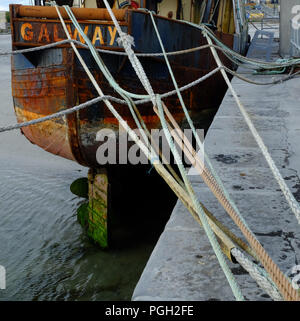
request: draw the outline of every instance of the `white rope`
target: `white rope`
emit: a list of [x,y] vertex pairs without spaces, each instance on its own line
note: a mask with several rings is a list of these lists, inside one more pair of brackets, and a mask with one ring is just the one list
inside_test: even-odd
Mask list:
[[[71,39],[67,39],[60,41],[41,46],[31,48],[12,51],[8,51],[0,52],[0,56],[10,55],[14,55],[32,52],[48,49],[66,44],[71,43],[71,42],[83,48],[89,49],[89,46],[79,41]],[[155,57],[172,56],[186,54],[201,50],[207,49],[212,47],[225,53],[225,49],[221,47],[216,45],[211,45],[205,45],[188,49],[171,52],[159,53],[134,53],[138,57]],[[256,85],[270,85],[275,84],[282,83],[295,77],[300,74],[300,71],[292,73],[285,77],[280,77],[279,79],[268,82],[257,82],[242,76],[242,75],[232,70],[227,67],[223,66],[226,71],[231,74],[246,82]],[[99,49],[94,49],[98,52],[106,54],[123,56],[127,56],[126,52],[106,50],[107,49],[101,49],[97,48]]]
[[[156,24],[153,15],[150,11],[150,15],[152,23],[165,58],[166,63],[174,85],[183,110],[189,125],[192,130],[194,136],[202,154],[201,154],[206,162],[211,172],[212,177],[211,183],[220,189],[220,191],[228,201],[232,207],[238,215],[244,224],[248,229],[250,231],[246,222],[237,207],[235,203],[230,196],[221,179],[214,168],[209,158],[204,149],[204,145],[201,141],[198,135],[192,120],[186,107],[182,96],[177,83],[172,69],[168,59],[165,53],[165,49]],[[223,66],[219,66],[220,70],[225,71],[221,69],[225,67]],[[252,233],[253,239],[256,236]]]
[[[286,199],[297,219],[300,225],[300,207],[298,203],[291,192],[279,171],[261,137],[255,127],[249,115],[238,96],[227,75],[224,69],[221,69],[221,72],[243,116],[254,138],[262,152],[271,170],[283,193]],[[222,67],[222,63],[215,49],[212,46],[211,49],[212,53],[218,66],[218,67]],[[208,34],[204,32],[204,34],[209,44],[213,44]]]
[[151,85],[148,78],[145,73],[144,69],[141,64],[139,60],[132,49],[132,47],[134,44],[134,39],[129,35],[123,32],[107,0],[103,0],[106,7],[119,34],[120,38],[117,40],[119,44],[122,44],[125,50],[132,65],[140,80],[150,97],[153,104],[154,105],[156,104],[155,95]]
[[[235,248],[231,250],[231,254],[234,256],[237,261],[249,274],[264,291],[275,301],[284,301],[283,297],[282,296],[273,282],[267,275],[265,271],[260,268],[255,264],[248,259],[241,251],[236,248]],[[264,271],[265,273],[262,272]]]
[[[90,106],[96,103],[101,101],[106,100],[112,101],[119,104],[127,105],[128,103],[124,100],[112,96],[106,95],[102,97],[98,97],[81,104],[68,109],[62,110],[59,112],[43,117],[25,122],[9,125],[4,127],[0,127],[0,133],[13,130],[18,129],[32,125],[34,125],[57,118],[60,118],[66,115],[77,111]],[[204,81],[209,78],[221,69],[217,68],[204,76],[179,89],[180,91],[184,91],[189,89]],[[177,94],[177,90],[172,91],[168,92],[161,95],[161,98],[166,98],[171,96]],[[151,102],[150,98],[146,99],[134,101],[134,104],[137,105],[143,104]]]
[[77,106],[52,114],[51,115],[32,120],[25,122],[20,123],[4,127],[0,127],[0,133],[22,128],[26,127],[51,120],[53,119],[60,118],[64,116],[75,112],[85,108],[101,101],[105,99],[114,100],[115,100],[115,98],[110,96],[102,96],[104,97],[99,97],[95,98]]
[[77,43],[83,44],[78,41],[70,39],[66,39],[61,41],[56,42],[41,46],[30,48],[18,50],[12,51],[7,51],[1,52],[0,50],[0,56],[5,55],[15,55],[20,54],[37,51],[41,50],[48,49],[61,45],[66,44],[73,42],[79,44]]
[[[76,47],[72,42],[71,44],[73,49],[80,62],[99,95],[101,97],[108,108],[114,116],[119,122],[120,124],[128,133],[130,137],[139,147],[148,159],[153,159],[155,156],[153,149],[152,148],[149,152],[149,149],[139,138],[135,132],[129,127],[127,123],[120,115],[115,109],[109,100],[105,99],[105,96],[102,91],[95,79],[91,73]],[[68,38],[70,39],[70,36],[66,27],[65,23],[57,6],[55,4],[55,7],[64,30]]]
[[[89,49],[88,45],[85,44],[77,40],[73,39],[67,39],[60,41],[40,46],[32,47],[34,48],[23,49],[11,51],[0,51],[0,56],[7,55],[15,55],[24,53],[37,51],[51,48],[62,45],[67,44],[72,42],[77,45],[84,48]],[[188,49],[169,52],[165,52],[167,56],[173,56],[191,53],[197,51],[208,49],[211,45],[204,45]],[[102,53],[123,56],[127,56],[127,53],[122,51],[115,51],[104,49],[96,48],[96,51]],[[139,53],[135,52],[136,57],[163,57],[165,53]],[[224,49],[216,45],[212,45],[217,49],[223,52]],[[121,38],[118,38],[117,40],[117,41]]]

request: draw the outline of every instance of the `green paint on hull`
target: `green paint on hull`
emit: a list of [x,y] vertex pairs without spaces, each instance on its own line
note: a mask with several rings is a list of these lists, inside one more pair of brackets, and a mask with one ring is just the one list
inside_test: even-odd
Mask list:
[[108,206],[108,180],[106,170],[91,170],[90,168],[88,175],[88,179],[79,179],[73,182],[71,186],[71,191],[76,195],[88,198],[89,201],[81,205],[77,210],[77,219],[81,226],[86,230],[88,237],[92,239],[99,246],[104,249],[108,247],[108,226],[107,222]]

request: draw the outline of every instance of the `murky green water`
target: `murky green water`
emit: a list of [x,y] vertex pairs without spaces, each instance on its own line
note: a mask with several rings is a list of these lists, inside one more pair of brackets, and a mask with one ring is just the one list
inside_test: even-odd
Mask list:
[[[1,184],[0,191],[1,200],[0,219],[0,263],[7,269],[7,289],[0,291],[0,300],[129,300],[140,275],[157,239],[159,227],[154,231],[144,231],[144,238],[138,233],[139,226],[131,225],[132,235],[121,236],[119,246],[107,251],[102,251],[90,242],[77,222],[76,211],[79,200],[69,192],[69,185],[75,177],[79,177],[81,173],[75,170],[60,170],[49,167],[28,167],[25,169],[2,161],[0,173]],[[162,227],[162,221],[156,221],[158,225]]]

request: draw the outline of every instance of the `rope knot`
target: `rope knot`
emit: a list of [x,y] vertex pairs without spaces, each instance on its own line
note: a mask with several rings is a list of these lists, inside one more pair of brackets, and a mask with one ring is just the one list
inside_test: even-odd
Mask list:
[[117,41],[118,45],[123,45],[125,49],[126,48],[132,48],[130,47],[135,46],[134,42],[134,38],[130,35],[125,33],[126,32],[121,32],[120,35],[121,36],[117,38]]

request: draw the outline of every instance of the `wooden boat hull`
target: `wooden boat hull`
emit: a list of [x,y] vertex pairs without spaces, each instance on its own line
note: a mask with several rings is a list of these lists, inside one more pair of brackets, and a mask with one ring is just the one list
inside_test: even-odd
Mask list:
[[[79,104],[96,97],[96,92],[70,46],[66,45],[58,48],[49,49],[27,54],[19,54],[12,57],[12,88],[15,111],[19,122],[26,121],[42,117]],[[84,166],[96,168],[100,166],[96,159],[96,152],[102,142],[96,141],[96,133],[103,128],[109,128],[119,132],[118,122],[102,102],[62,118],[24,128],[21,130],[29,140],[49,152],[77,162]],[[44,19],[18,17],[17,6],[11,6],[14,49],[35,46],[61,40],[66,38],[58,19]],[[206,81],[184,92],[183,97],[196,127],[200,123],[203,110],[214,109],[219,106],[226,90],[226,86],[219,72]],[[178,21],[156,16],[156,21],[167,52],[192,48],[207,44],[200,30]],[[183,86],[203,76],[216,67],[209,49],[170,57],[170,61],[179,86]],[[144,12],[129,10],[119,19],[123,29],[135,38],[135,52],[161,52],[149,15]],[[135,74],[127,57],[108,54],[100,54],[106,65],[121,87],[131,92],[144,94],[145,92]],[[116,41],[116,31],[111,20],[96,21],[80,21],[83,28],[96,47],[119,51],[121,50]],[[155,92],[164,93],[174,89],[170,76],[163,58],[146,57],[140,59]],[[78,49],[105,94],[117,96],[104,77],[87,49]],[[139,110],[149,129],[160,128],[160,121],[154,112],[151,104],[139,105]],[[174,117],[182,127],[186,127],[185,118],[177,96],[175,95],[164,100]],[[127,105],[113,104],[132,129],[136,127]],[[233,35],[217,33],[218,37],[228,46],[232,48],[234,43]],[[83,41],[68,21],[68,27],[73,38]],[[230,62],[222,55],[224,65],[232,67]]]

